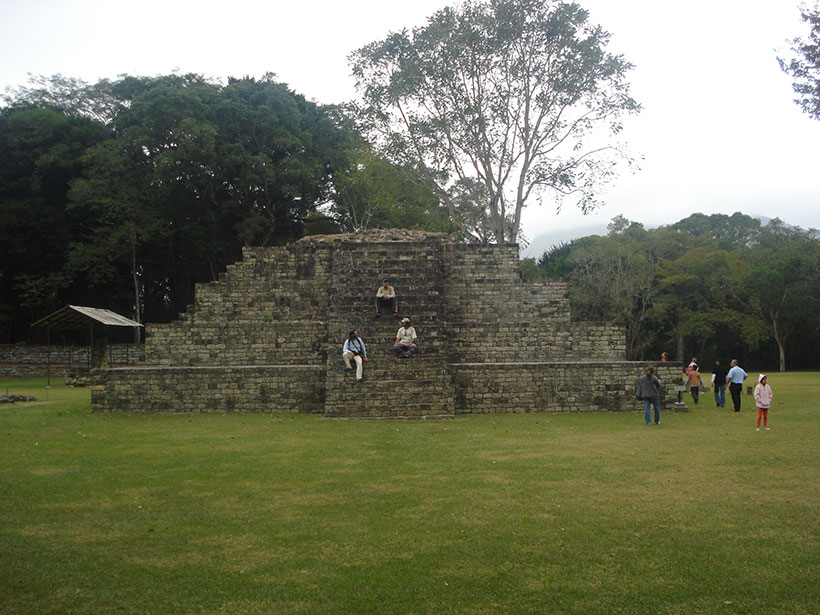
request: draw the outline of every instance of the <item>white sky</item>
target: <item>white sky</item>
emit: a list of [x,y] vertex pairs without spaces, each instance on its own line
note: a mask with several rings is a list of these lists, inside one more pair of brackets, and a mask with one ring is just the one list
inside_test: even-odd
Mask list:
[[[613,37],[611,49],[624,54],[636,67],[631,74],[633,93],[645,110],[629,120],[622,136],[633,153],[643,156],[642,169],[633,175],[625,169],[602,196],[607,205],[587,217],[568,205],[558,215],[550,202],[531,206],[524,214],[524,233],[533,241],[530,252],[538,255],[552,243],[603,230],[610,219],[620,213],[649,227],[674,222],[693,213],[742,213],[780,218],[791,224],[820,229],[820,121],[811,120],[794,105],[789,78],[778,69],[775,50],[786,52],[786,40],[805,33],[798,11],[799,0],[690,0],[682,4],[657,0],[578,0]],[[229,2],[178,0],[127,2],[119,0],[0,0],[0,89],[26,83],[27,73],[48,75],[59,73],[92,81],[121,74],[154,75],[179,70],[219,78],[274,73],[296,91],[320,103],[342,102],[355,96],[346,56],[353,50],[400,28],[422,25],[432,12],[450,3],[446,0],[418,0],[398,3],[388,0]]]

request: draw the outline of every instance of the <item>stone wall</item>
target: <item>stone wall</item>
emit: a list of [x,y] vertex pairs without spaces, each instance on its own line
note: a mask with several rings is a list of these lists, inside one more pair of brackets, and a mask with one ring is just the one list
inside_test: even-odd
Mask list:
[[312,250],[298,244],[285,248],[245,248],[243,261],[230,266],[217,282],[196,285],[195,303],[173,323],[146,326],[146,362],[151,365],[174,366],[303,364],[316,365],[324,363],[326,355],[328,292],[330,281],[330,251],[328,247]]
[[[0,346],[0,377],[45,377],[50,365],[51,375],[60,377],[68,375],[70,365],[72,369],[88,367],[88,345],[82,346],[48,345],[5,344]],[[109,365],[129,365],[142,363],[145,359],[145,347],[141,344],[111,344],[107,349]]]
[[456,246],[450,251],[446,293],[448,327],[454,361],[464,363],[571,361],[576,360],[613,361],[622,360],[626,354],[625,329],[622,325],[571,322],[568,287],[565,281],[556,280],[525,282],[520,279],[517,245],[509,246]]
[[590,323],[554,323],[545,319],[525,322],[489,321],[458,324],[452,324],[448,327],[454,360],[458,362],[482,363],[491,362],[522,362],[567,361],[589,359],[598,361],[605,360],[614,361],[621,360],[625,355],[625,328],[619,325],[601,325]]
[[324,403],[324,366],[267,365],[258,367],[244,366],[225,367],[119,368],[105,370],[104,374],[94,373],[101,378],[102,384],[92,387],[92,406],[95,412],[140,412],[153,413],[170,412],[193,413],[224,412],[277,412],[308,413],[321,411]]
[[149,364],[159,366],[269,365],[275,364],[304,365],[317,365],[324,364],[326,353],[327,325],[323,322],[278,322],[261,320],[254,323],[235,320],[221,322],[215,318],[193,325],[178,322],[160,325],[152,325],[147,328],[147,346],[146,359]]
[[[623,411],[643,410],[643,403],[634,399],[635,388],[646,367],[646,363],[585,361],[581,362],[535,362],[454,364],[452,368],[455,385],[457,413],[540,412]],[[659,365],[655,366],[662,384],[662,409],[670,409],[676,397],[673,387],[678,381],[679,366]]]
[[447,251],[448,261],[446,288],[446,303],[448,320],[455,323],[463,323],[481,321],[514,321],[531,322],[549,318],[551,323],[570,322],[570,309],[567,282],[557,280],[522,282],[518,267],[518,245],[496,246],[456,245]]

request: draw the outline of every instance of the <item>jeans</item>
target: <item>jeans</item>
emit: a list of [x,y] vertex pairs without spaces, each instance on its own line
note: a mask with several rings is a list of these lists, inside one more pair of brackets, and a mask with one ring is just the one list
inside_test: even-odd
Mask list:
[[393,346],[393,348],[396,352],[398,356],[408,357],[417,349],[416,344],[412,343],[408,344],[402,344],[400,343]]
[[731,396],[733,403],[735,412],[739,412],[741,407],[742,383],[730,383],[729,387]]
[[376,301],[377,309],[377,313],[381,313],[382,308],[389,308],[390,313],[396,313],[396,298],[394,297],[388,299],[377,297]]
[[699,399],[699,387],[697,386],[691,386],[690,388],[690,392],[693,398],[694,404],[697,404]]
[[720,385],[716,383],[714,385],[714,396],[717,407],[725,407],[726,397],[726,389],[725,385]]
[[660,413],[659,408],[660,404],[660,400],[657,396],[656,398],[645,398],[643,399],[645,407],[645,420],[647,425],[651,424],[651,414],[650,409],[653,404],[654,406],[654,422],[658,425],[660,422]]

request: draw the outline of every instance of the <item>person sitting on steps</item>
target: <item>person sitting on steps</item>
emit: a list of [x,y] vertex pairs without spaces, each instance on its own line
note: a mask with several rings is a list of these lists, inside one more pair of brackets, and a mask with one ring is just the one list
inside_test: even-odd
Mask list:
[[376,313],[376,317],[380,316],[383,307],[388,308],[394,316],[398,316],[396,295],[394,289],[389,283],[389,279],[385,277],[382,281],[382,285],[378,288],[375,301]]
[[366,351],[365,346],[362,339],[358,335],[358,333],[355,329],[350,331],[349,336],[344,343],[342,356],[346,366],[346,371],[350,371],[353,369],[350,362],[351,356],[356,365],[356,377],[357,383],[361,383],[363,378],[363,362],[367,362]]
[[397,333],[393,348],[396,352],[398,357],[405,358],[409,357],[417,348],[415,343],[417,339],[416,331],[410,324],[409,318],[403,318],[401,321],[402,325],[399,329]]

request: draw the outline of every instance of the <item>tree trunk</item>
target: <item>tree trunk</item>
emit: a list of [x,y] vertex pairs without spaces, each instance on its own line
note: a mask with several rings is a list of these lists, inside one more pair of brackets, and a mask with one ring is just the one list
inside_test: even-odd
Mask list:
[[779,353],[779,370],[781,373],[786,371],[785,350],[785,345],[788,334],[782,335],[778,326],[777,313],[771,316],[772,321],[774,337],[778,345]]
[[[132,277],[134,286],[135,312],[135,318],[136,322],[141,322],[141,299],[139,289],[139,283],[137,270],[136,251],[136,240],[134,232],[132,230],[131,239],[131,261]],[[140,339],[140,330],[136,326],[134,329],[134,338],[135,343],[139,343]]]
[[779,358],[780,362],[779,371],[784,373],[786,370],[785,347],[785,340],[781,341],[778,337],[777,341],[779,350]]
[[678,335],[676,353],[676,361],[680,362],[684,362],[684,342],[683,335],[679,330]]

